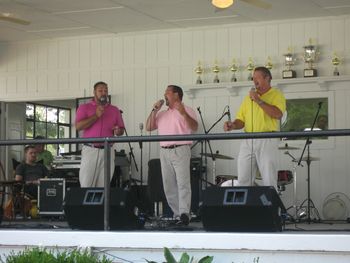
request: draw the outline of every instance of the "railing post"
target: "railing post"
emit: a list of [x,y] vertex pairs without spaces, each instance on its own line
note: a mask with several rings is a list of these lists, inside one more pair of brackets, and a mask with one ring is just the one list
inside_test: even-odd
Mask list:
[[105,195],[104,202],[104,230],[109,232],[110,228],[110,186],[111,158],[111,153],[110,155],[111,150],[107,138],[104,142],[104,161],[105,159],[104,166],[104,197]]

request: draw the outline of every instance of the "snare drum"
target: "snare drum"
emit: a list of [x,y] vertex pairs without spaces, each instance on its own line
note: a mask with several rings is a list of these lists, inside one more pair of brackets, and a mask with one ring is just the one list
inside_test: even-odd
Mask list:
[[276,183],[280,186],[289,184],[293,182],[293,175],[291,171],[287,170],[279,170],[278,173],[278,183]]

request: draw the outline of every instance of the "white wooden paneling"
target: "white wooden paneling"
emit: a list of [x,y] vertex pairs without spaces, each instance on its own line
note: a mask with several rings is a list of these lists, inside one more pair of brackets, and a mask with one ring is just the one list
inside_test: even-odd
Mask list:
[[63,40],[58,42],[58,64],[60,69],[65,69],[69,68],[70,64],[69,66],[70,45],[70,41]]
[[169,59],[169,35],[164,33],[162,33],[157,36],[157,60],[158,64],[163,65],[168,63]]
[[102,38],[101,41],[101,66],[104,68],[110,68],[112,64],[112,55],[111,57],[112,51],[112,38],[108,37],[109,38]]
[[179,32],[171,32],[169,35],[169,63],[170,65],[174,64],[179,65],[179,64],[181,61],[181,40],[182,42],[181,33]]
[[78,68],[79,64],[79,40],[73,40],[69,41],[69,66],[71,69],[75,69]]
[[37,70],[38,66],[38,56],[37,49],[38,49],[37,45],[33,43],[28,45],[27,56],[27,69],[28,71],[33,70]]
[[17,81],[16,86],[17,84],[16,92],[20,94],[26,94],[27,92],[27,82],[26,75],[19,75],[21,76],[17,76]]
[[57,70],[58,66],[59,45],[60,42],[50,41],[48,44],[48,53],[47,62],[48,64],[47,69]]
[[17,51],[17,55],[16,59],[17,63],[16,62],[17,71],[23,71],[27,70],[27,54],[28,44],[22,43],[18,43],[16,46]]
[[140,35],[142,36],[135,36],[134,43],[134,51],[135,57],[134,61],[136,66],[144,67],[146,62],[146,51],[145,53],[146,47],[146,39],[144,35]]
[[197,62],[198,60],[202,58],[202,56],[196,57],[193,50],[197,48],[193,45],[193,33],[191,32],[181,32],[179,37],[181,42],[180,45],[180,58],[179,56],[180,61],[184,64],[192,64],[193,61]]
[[86,68],[90,66],[90,41],[86,39],[83,39],[79,41],[79,64],[80,68]]
[[91,39],[90,42],[90,50],[89,48],[90,56],[91,60],[89,66],[94,69],[100,69],[101,65],[101,42],[100,38],[96,38],[98,39]]
[[41,43],[37,43],[38,47],[38,69],[41,70],[47,70],[48,66],[48,42],[45,42]]

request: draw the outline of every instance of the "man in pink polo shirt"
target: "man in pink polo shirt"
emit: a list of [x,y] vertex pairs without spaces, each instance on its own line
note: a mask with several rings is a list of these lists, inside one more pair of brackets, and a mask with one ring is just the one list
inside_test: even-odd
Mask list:
[[[80,105],[76,113],[75,127],[79,131],[83,130],[83,137],[86,138],[119,136],[123,135],[125,126],[119,109],[108,102],[108,88],[107,84],[101,81],[96,83],[94,86],[94,98],[88,103]],[[81,187],[104,187],[104,144],[92,143],[83,144],[81,164],[79,175],[79,179]],[[114,151],[111,149],[111,172],[113,175],[114,167]]]
[[[192,141],[164,141],[160,143],[160,155],[161,167],[164,190],[168,203],[174,214],[174,217],[178,220],[177,225],[188,225],[190,220],[191,194],[190,169],[191,147]],[[195,111],[182,103],[183,92],[180,87],[173,85],[169,85],[166,90],[164,96],[168,109],[159,112],[164,102],[162,99],[154,104],[153,109],[147,120],[146,129],[150,131],[158,129],[158,135],[179,135],[190,134],[198,129],[198,125]]]

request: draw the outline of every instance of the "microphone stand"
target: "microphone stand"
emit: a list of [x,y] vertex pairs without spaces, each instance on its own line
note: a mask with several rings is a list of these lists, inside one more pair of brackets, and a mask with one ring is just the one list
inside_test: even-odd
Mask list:
[[[197,109],[199,113],[202,124],[205,134],[207,134],[222,120],[225,115],[229,114],[229,112],[228,111],[223,114],[222,115],[215,123],[213,123],[211,127],[207,130],[206,129],[203,119],[200,109],[200,107],[197,108]],[[205,153],[207,152],[206,145],[207,142],[209,147],[210,152],[213,162],[213,183],[215,183],[215,168],[216,170],[215,163],[216,159],[213,153],[209,140],[205,140]],[[202,156],[205,155],[205,165],[207,165],[207,157],[204,153],[203,155],[203,147],[201,147],[201,164],[202,162]],[[210,183],[209,183],[207,179],[207,170],[205,170],[206,180],[205,178],[206,186],[208,186],[208,184],[213,185],[215,185]],[[198,140],[191,148],[195,147],[198,142]],[[201,143],[202,144],[203,144],[202,140]],[[200,168],[201,170],[201,167]]]
[[[207,142],[209,147],[209,148],[213,161],[215,161],[215,159],[213,156],[213,152],[209,140],[205,140],[204,149],[205,153],[207,152]],[[199,113],[201,121],[205,134],[208,134],[209,131],[207,131],[205,125],[202,114],[199,106],[197,109],[197,110]],[[202,163],[203,155],[203,141],[200,141],[201,143],[201,153],[200,170],[200,174],[202,171],[202,167],[203,167]],[[207,188],[208,186],[208,180],[207,173],[207,169],[205,169],[205,178],[204,180],[206,184],[205,185]],[[204,162],[205,167],[207,167],[207,157],[205,154]],[[199,141],[198,141],[190,147],[192,149],[196,146]]]
[[[132,181],[137,181],[137,180],[132,178],[132,159],[135,166],[136,171],[138,172],[138,167],[136,162],[134,153],[133,152],[133,147],[132,149],[131,144],[132,143],[128,142],[129,150],[130,150],[129,155],[129,182],[130,186]],[[124,128],[125,134],[128,138],[128,134],[126,128]]]
[[[298,162],[298,166],[300,166],[305,152],[307,146],[307,156],[306,160],[307,166],[307,187],[308,195],[307,200],[306,200],[301,203],[305,203],[303,202],[307,201],[307,221],[310,225],[311,219],[311,205],[312,203],[314,209],[315,207],[313,201],[311,200],[310,193],[310,168],[311,164],[310,153],[310,145],[312,142],[310,139],[310,137],[307,137],[304,147]],[[319,102],[318,104],[318,108],[311,127],[311,131],[313,131],[314,127],[316,122],[322,106],[322,102]]]
[[[141,141],[139,142],[140,150],[140,178],[141,182],[140,184],[142,187],[143,183],[143,142]],[[139,124],[141,138],[143,136],[143,123],[142,123]]]

